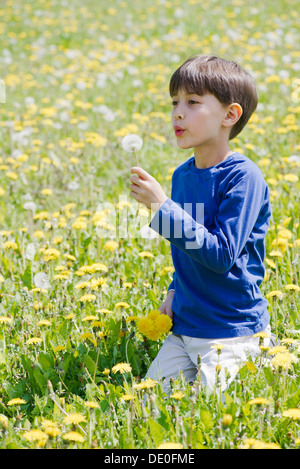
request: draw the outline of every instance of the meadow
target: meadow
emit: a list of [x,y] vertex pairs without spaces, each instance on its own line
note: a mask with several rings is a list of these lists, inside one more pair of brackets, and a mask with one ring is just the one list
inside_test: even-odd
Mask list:
[[[183,4],[177,0],[90,1],[67,0],[8,0],[0,5],[0,78],[5,82],[6,98],[0,109],[0,448],[156,449],[161,448],[204,449],[295,449],[300,445],[300,423],[299,180],[300,154],[299,129],[300,98],[299,1],[188,0]],[[122,138],[133,132],[144,140],[138,155],[140,165],[157,179],[169,195],[173,169],[191,155],[177,148],[170,121],[171,107],[168,84],[172,72],[188,57],[197,53],[214,54],[239,61],[255,78],[259,96],[259,104],[247,127],[231,144],[231,149],[240,151],[258,164],[271,190],[272,218],[266,242],[265,277],[261,290],[268,299],[272,330],[277,344],[266,348],[261,336],[261,355],[256,362],[246,362],[221,399],[218,379],[212,392],[202,386],[199,377],[192,387],[180,377],[172,383],[171,395],[165,397],[159,382],[144,379],[148,367],[167,335],[163,327],[139,330],[139,320],[151,317],[163,301],[173,272],[169,243],[161,238],[151,237],[147,229],[151,214],[129,196],[130,168],[135,165],[134,155],[122,149]]]

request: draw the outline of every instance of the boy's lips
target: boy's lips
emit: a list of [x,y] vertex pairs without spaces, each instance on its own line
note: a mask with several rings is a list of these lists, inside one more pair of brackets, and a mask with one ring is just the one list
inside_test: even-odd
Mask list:
[[175,134],[176,136],[180,136],[184,133],[185,129],[180,127],[180,126],[175,125],[174,128]]

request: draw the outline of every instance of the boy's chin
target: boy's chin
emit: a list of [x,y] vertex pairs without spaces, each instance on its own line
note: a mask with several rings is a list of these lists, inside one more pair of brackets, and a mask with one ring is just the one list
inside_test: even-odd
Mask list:
[[186,144],[183,142],[177,141],[177,146],[182,149],[188,149],[192,148],[191,145],[187,144]]

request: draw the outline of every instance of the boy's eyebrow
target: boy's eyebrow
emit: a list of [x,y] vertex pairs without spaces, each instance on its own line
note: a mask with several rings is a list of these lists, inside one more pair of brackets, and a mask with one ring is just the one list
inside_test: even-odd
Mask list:
[[[188,93],[184,92],[184,95],[189,96],[196,96],[201,97],[201,95],[199,95],[196,93]],[[170,97],[172,98],[176,97],[179,95],[175,94]]]

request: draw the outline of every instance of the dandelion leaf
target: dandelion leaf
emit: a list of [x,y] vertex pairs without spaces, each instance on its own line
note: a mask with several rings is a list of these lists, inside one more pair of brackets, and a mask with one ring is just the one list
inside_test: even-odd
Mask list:
[[208,432],[213,428],[213,424],[214,425],[212,416],[209,410],[204,408],[203,407],[200,411],[200,415],[201,421],[203,425],[206,432]]
[[23,275],[20,276],[21,280],[26,287],[30,290],[32,287],[32,282],[31,263],[28,263],[28,264],[23,274]]
[[94,377],[95,372],[96,368],[96,364],[92,358],[88,355],[87,354],[83,356],[83,361],[88,371],[92,378],[93,377]]
[[38,359],[39,362],[41,366],[44,371],[48,371],[52,369],[54,366],[54,361],[50,354],[44,353],[40,353]]
[[157,307],[160,303],[157,299],[157,298],[153,291],[152,290],[148,290],[147,295],[148,299],[153,303],[154,307]]
[[163,442],[165,434],[165,429],[157,422],[151,418],[150,418],[148,422],[151,436],[156,447],[160,445]]
[[274,375],[271,368],[269,367],[264,367],[263,371],[264,371],[265,378],[269,386],[270,385],[274,382]]
[[139,375],[141,371],[141,368],[142,364],[137,352],[137,350],[135,350],[130,342],[128,341],[126,346],[127,352],[128,362],[131,364],[133,373],[135,375]]
[[42,393],[44,393],[45,389],[47,385],[47,381],[38,367],[36,367],[33,372],[33,376]]

